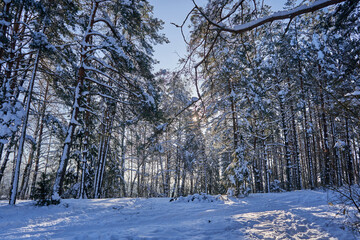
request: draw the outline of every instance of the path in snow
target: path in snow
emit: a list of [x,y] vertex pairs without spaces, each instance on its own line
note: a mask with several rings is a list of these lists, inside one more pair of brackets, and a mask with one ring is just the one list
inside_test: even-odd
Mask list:
[[247,198],[223,203],[188,202],[169,202],[169,198],[151,199],[132,199],[64,200],[59,206],[39,207],[34,207],[30,201],[21,201],[14,207],[9,206],[6,201],[0,201],[0,239],[69,239],[82,240],[103,239],[107,240],[128,239],[264,239],[330,239],[351,240],[356,238],[353,233],[348,230],[344,230],[338,220],[334,218],[336,211],[327,204],[327,193],[315,191],[297,191],[287,193],[257,194],[251,195]]

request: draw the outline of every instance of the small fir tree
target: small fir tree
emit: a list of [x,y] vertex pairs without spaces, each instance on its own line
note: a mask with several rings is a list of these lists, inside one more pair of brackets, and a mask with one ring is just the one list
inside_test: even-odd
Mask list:
[[247,162],[244,158],[243,154],[244,150],[242,146],[235,151],[236,156],[233,162],[228,166],[227,170],[229,173],[228,177],[230,181],[230,188],[228,188],[228,195],[233,196],[240,197],[244,197],[249,195],[250,191],[251,191],[249,181],[250,183],[250,176]]
[[33,197],[36,202],[36,205],[39,206],[46,206],[50,205],[51,201],[50,199],[51,193],[51,181],[49,177],[43,172],[40,177],[40,179],[35,189]]

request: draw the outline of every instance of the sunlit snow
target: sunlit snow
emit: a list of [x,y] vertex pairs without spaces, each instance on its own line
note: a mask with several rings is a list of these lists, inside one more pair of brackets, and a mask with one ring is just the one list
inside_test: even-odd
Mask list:
[[329,205],[329,193],[320,191],[296,191],[294,192],[263,194],[255,194],[243,199],[230,199],[223,201],[210,202],[206,201],[172,201],[168,198],[132,199],[128,198],[118,199],[88,199],[78,200],[74,199],[64,200],[60,205],[45,207],[35,207],[31,201],[21,201],[15,206],[9,206],[7,201],[0,201],[0,239],[76,239],[80,240],[103,239],[241,239],[344,239],[348,240],[357,239],[355,235],[341,224],[341,217],[334,218],[337,213],[334,207]]

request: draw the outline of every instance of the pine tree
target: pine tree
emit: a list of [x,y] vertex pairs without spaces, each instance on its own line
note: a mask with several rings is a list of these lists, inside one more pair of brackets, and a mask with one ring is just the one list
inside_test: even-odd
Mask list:
[[[127,99],[130,103],[137,103],[132,106],[142,109],[147,108],[151,110],[154,106],[154,98],[147,92],[149,85],[145,83],[152,78],[150,71],[152,62],[151,55],[152,49],[147,39],[151,39],[156,42],[161,42],[166,39],[156,33],[160,27],[161,22],[146,13],[152,7],[145,1],[135,1],[131,4],[124,2],[93,1],[90,8],[86,10],[88,15],[83,16],[84,20],[83,31],[81,36],[79,66],[76,82],[71,116],[61,158],[54,185],[52,199],[57,203],[60,199],[61,191],[70,154],[71,146],[74,142],[74,133],[77,126],[85,126],[87,112],[92,112],[87,103],[92,100],[88,93],[96,88],[100,90],[97,94],[105,98],[113,98],[115,102],[119,99]],[[109,139],[109,138],[100,144],[99,153],[95,179],[95,196],[99,196],[109,145]],[[106,127],[104,134],[111,136],[111,122],[116,110],[116,103],[114,107],[108,111]],[[102,88],[110,90],[112,97],[101,92]],[[82,160],[84,175],[86,171],[85,166],[87,159]],[[87,156],[86,144],[84,144],[83,158]],[[101,52],[103,57],[97,57],[96,52]],[[99,31],[99,26],[105,26]],[[86,135],[89,131],[84,128]],[[112,92],[114,88],[119,90]]]

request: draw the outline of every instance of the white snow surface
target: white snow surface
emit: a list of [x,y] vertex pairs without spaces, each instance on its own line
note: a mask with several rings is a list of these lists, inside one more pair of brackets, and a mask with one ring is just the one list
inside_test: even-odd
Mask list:
[[336,210],[328,204],[328,193],[320,191],[296,191],[282,193],[260,194],[254,194],[242,199],[231,199],[223,201],[211,202],[195,201],[197,202],[177,201],[170,202],[168,198],[141,198],[133,199],[129,198],[115,199],[72,199],[64,200],[57,206],[38,207],[34,206],[32,201],[18,201],[17,206],[9,206],[7,201],[0,201],[0,239],[69,239],[82,240],[103,239],[107,240],[128,239],[266,239],[339,239],[343,240],[360,239],[341,225],[341,219],[335,218]]

